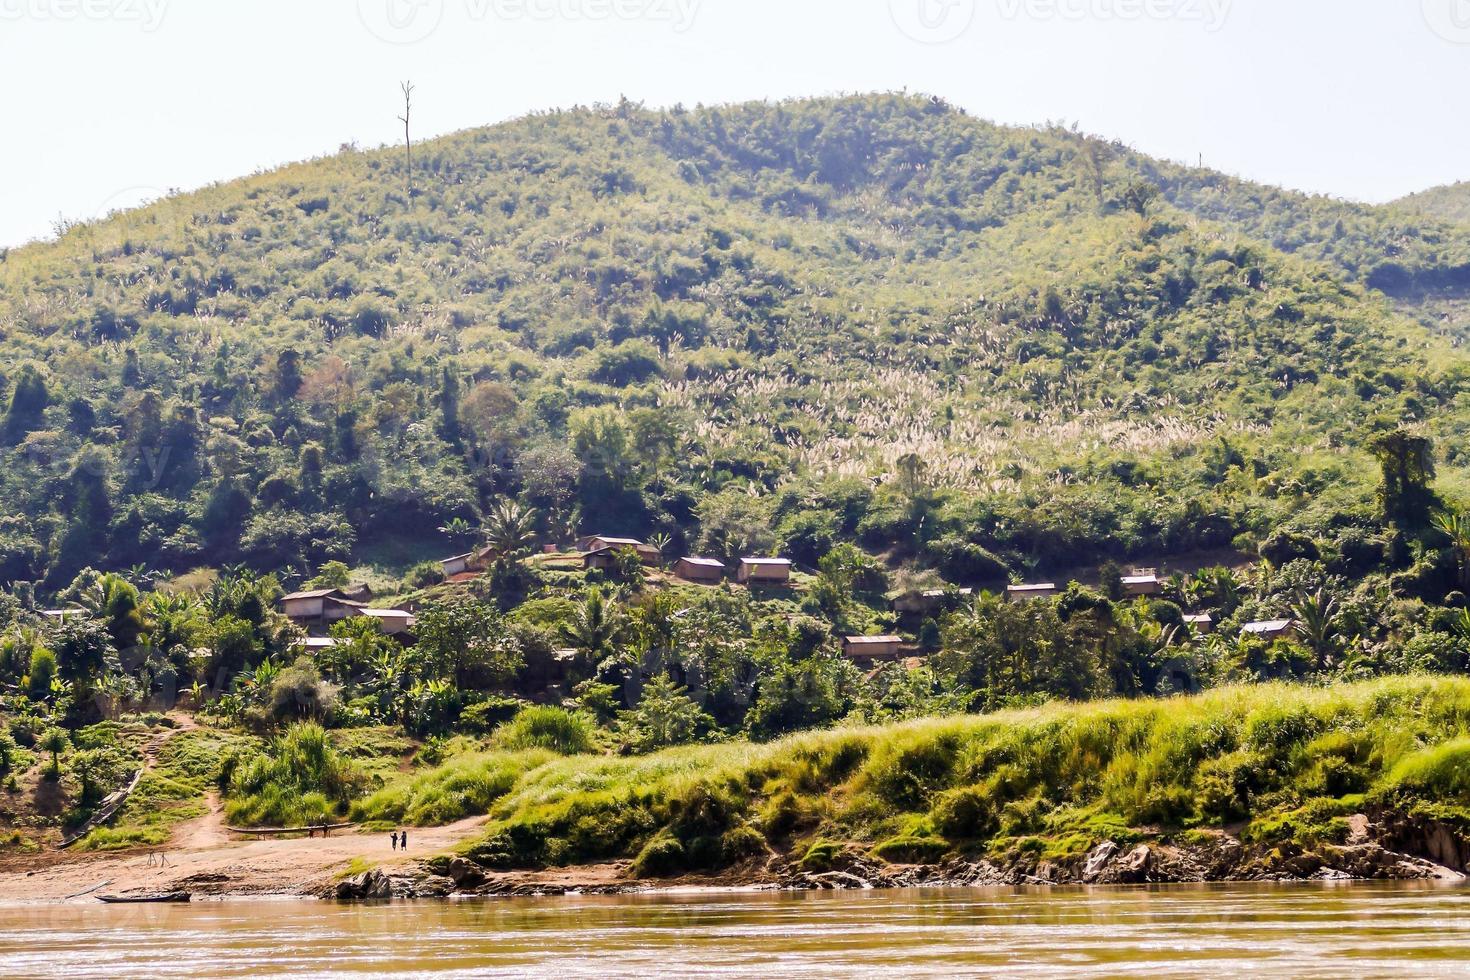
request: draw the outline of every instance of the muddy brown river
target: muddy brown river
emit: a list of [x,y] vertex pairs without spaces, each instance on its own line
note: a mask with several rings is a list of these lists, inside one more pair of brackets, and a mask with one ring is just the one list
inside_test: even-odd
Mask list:
[[204,902],[174,906],[0,906],[0,973],[7,977],[254,977],[259,975],[413,977],[553,976],[562,977],[853,977],[858,976],[1289,977],[1470,976],[1470,889],[1463,885],[1189,886],[1119,889],[918,890],[833,893],[702,893],[346,905],[311,901]]

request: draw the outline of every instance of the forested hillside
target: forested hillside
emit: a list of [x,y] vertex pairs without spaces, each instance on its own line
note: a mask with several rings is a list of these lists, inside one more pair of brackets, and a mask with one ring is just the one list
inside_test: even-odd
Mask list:
[[[834,833],[876,842],[895,833],[927,854],[1045,827],[1089,847],[1097,835],[1243,820],[1340,832],[1367,798],[1467,819],[1465,783],[1440,776],[1399,800],[1398,758],[1452,773],[1463,738],[1419,760],[1403,731],[1463,736],[1462,688],[1442,687],[1455,708],[1424,714],[1425,682],[1383,682],[1403,695],[1371,737],[1324,742],[1330,718],[1379,719],[1385,703],[1372,686],[1351,689],[1352,708],[1237,718],[1125,793],[1090,778],[1068,786],[1006,774],[1049,753],[989,754],[958,770],[952,745],[897,755],[895,791],[867,816],[822,807],[811,793],[841,797],[860,757],[833,747],[832,770],[813,782],[740,746],[652,758],[663,773],[716,761],[746,789],[698,788],[688,811],[643,767],[589,759],[688,744],[773,739],[797,730],[1105,697],[1142,698],[1266,680],[1334,681],[1470,670],[1470,363],[1462,349],[1470,225],[1293,194],[1142,158],[1125,147],[1060,129],[999,129],[928,98],[877,96],[652,113],[630,104],[537,116],[403,150],[351,151],[157,203],[0,255],[0,828],[25,848],[75,832],[80,849],[165,844],[178,824],[218,806],[237,827],[346,819],[438,824],[501,808],[479,859],[557,863],[616,853],[710,868],[770,845],[796,857]],[[1164,747],[1180,731],[1166,709],[1110,707],[1107,745],[1139,746],[1145,718]],[[694,811],[719,817],[728,854],[677,822]],[[789,557],[775,582],[732,575],[739,560]],[[506,810],[566,777],[565,809]],[[638,550],[572,548],[584,534],[646,541]],[[137,793],[106,827],[90,825],[137,773]],[[484,545],[477,567],[428,561]],[[713,578],[672,565],[691,554]],[[772,816],[753,819],[756,786]]]
[[1441,482],[1461,482],[1467,369],[1449,330],[1423,330],[1381,294],[1466,287],[1470,229],[1393,210],[1302,197],[1161,163],[1066,130],[995,128],[933,99],[875,96],[655,113],[630,104],[537,116],[416,146],[411,172],[400,149],[345,152],[73,227],[57,241],[10,251],[0,264],[1,455],[0,581],[65,586],[84,566],[176,570],[229,563],[303,570],[461,520],[472,523],[502,494],[536,508],[547,539],[569,541],[574,528],[672,536],[675,551],[784,552],[811,564],[837,539],[939,568],[955,581],[1230,545],[1248,549],[1285,529],[1335,537],[1378,533],[1377,472],[1364,448],[1375,433],[1413,425],[1442,449]]
[[1460,224],[1470,224],[1470,182],[1459,182],[1454,184],[1437,187],[1407,196],[1396,202],[1397,206],[1414,213]]

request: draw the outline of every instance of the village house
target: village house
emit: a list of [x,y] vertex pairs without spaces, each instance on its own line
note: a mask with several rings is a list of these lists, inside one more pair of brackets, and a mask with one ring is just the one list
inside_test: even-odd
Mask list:
[[902,637],[894,635],[881,635],[879,636],[849,636],[844,638],[842,649],[844,656],[860,664],[871,664],[877,661],[898,661],[901,657],[904,644]]
[[741,560],[737,576],[738,582],[750,584],[784,584],[789,582],[792,565],[791,561],[785,559],[748,557]]
[[363,602],[348,598],[342,589],[329,588],[297,592],[283,596],[279,601],[282,613],[288,618],[299,624],[313,623],[322,626],[359,614],[366,607]]
[[1053,596],[1057,595],[1059,590],[1055,583],[1038,583],[1034,584],[1024,584],[1007,586],[1007,598],[1015,600],[1019,600]]
[[675,575],[687,581],[705,583],[717,583],[723,580],[725,572],[725,565],[716,559],[693,557],[681,558],[675,565],[674,570]]
[[87,610],[80,608],[70,608],[66,609],[57,609],[43,610],[40,614],[44,619],[62,626],[69,620],[84,618],[89,615]]
[[900,614],[927,614],[935,612],[941,608],[947,595],[952,594],[964,598],[973,597],[974,590],[969,588],[954,590],[937,589],[927,590],[912,590],[893,597],[890,603],[891,610]]
[[319,589],[293,593],[282,597],[279,602],[283,615],[308,631],[325,632],[335,622],[359,616],[368,616],[376,620],[383,633],[392,636],[402,636],[408,634],[415,622],[413,614],[405,610],[370,608],[365,603],[347,598],[340,589]]
[[1123,593],[1128,596],[1157,595],[1162,589],[1162,584],[1155,570],[1147,569],[1140,569],[1120,578]]
[[618,553],[623,549],[619,548],[605,547],[596,550],[585,552],[582,557],[584,570],[598,569],[605,571],[613,569],[616,565]]
[[370,586],[365,583],[353,583],[339,589],[343,597],[350,601],[365,604],[370,602],[374,595]]
[[653,566],[659,563],[661,556],[658,549],[636,539],[597,535],[582,539],[578,547],[584,554],[608,550],[620,550],[626,548],[634,550],[643,564]]
[[1290,634],[1296,622],[1292,619],[1273,620],[1253,622],[1245,624],[1242,628],[1242,633],[1247,636],[1270,640],[1281,638]]
[[1212,616],[1206,612],[1201,614],[1186,614],[1183,618],[1185,624],[1200,634],[1208,634],[1214,632],[1214,621]]
[[378,621],[381,631],[387,636],[397,636],[410,632],[416,621],[415,616],[407,611],[396,609],[365,608],[360,611],[362,615],[374,618]]
[[470,566],[474,558],[473,551],[439,560],[443,574],[446,579],[472,570]]
[[466,575],[477,575],[483,573],[499,556],[498,549],[491,546],[485,546],[475,550],[440,560],[440,565],[446,580],[453,580]]

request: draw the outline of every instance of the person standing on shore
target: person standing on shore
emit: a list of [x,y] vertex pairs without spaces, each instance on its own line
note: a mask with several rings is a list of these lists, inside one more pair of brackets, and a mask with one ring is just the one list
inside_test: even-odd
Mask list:
[[407,841],[408,839],[407,830],[400,831],[400,839],[401,849],[407,851]]
[[396,830],[390,834],[393,851],[396,851],[398,847],[399,835]]

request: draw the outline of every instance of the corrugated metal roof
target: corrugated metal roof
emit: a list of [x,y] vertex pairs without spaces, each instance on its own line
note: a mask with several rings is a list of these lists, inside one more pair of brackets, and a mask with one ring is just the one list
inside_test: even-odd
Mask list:
[[302,599],[323,598],[340,595],[340,590],[335,588],[321,589],[298,592],[286,595],[282,597],[281,601],[285,601]]

